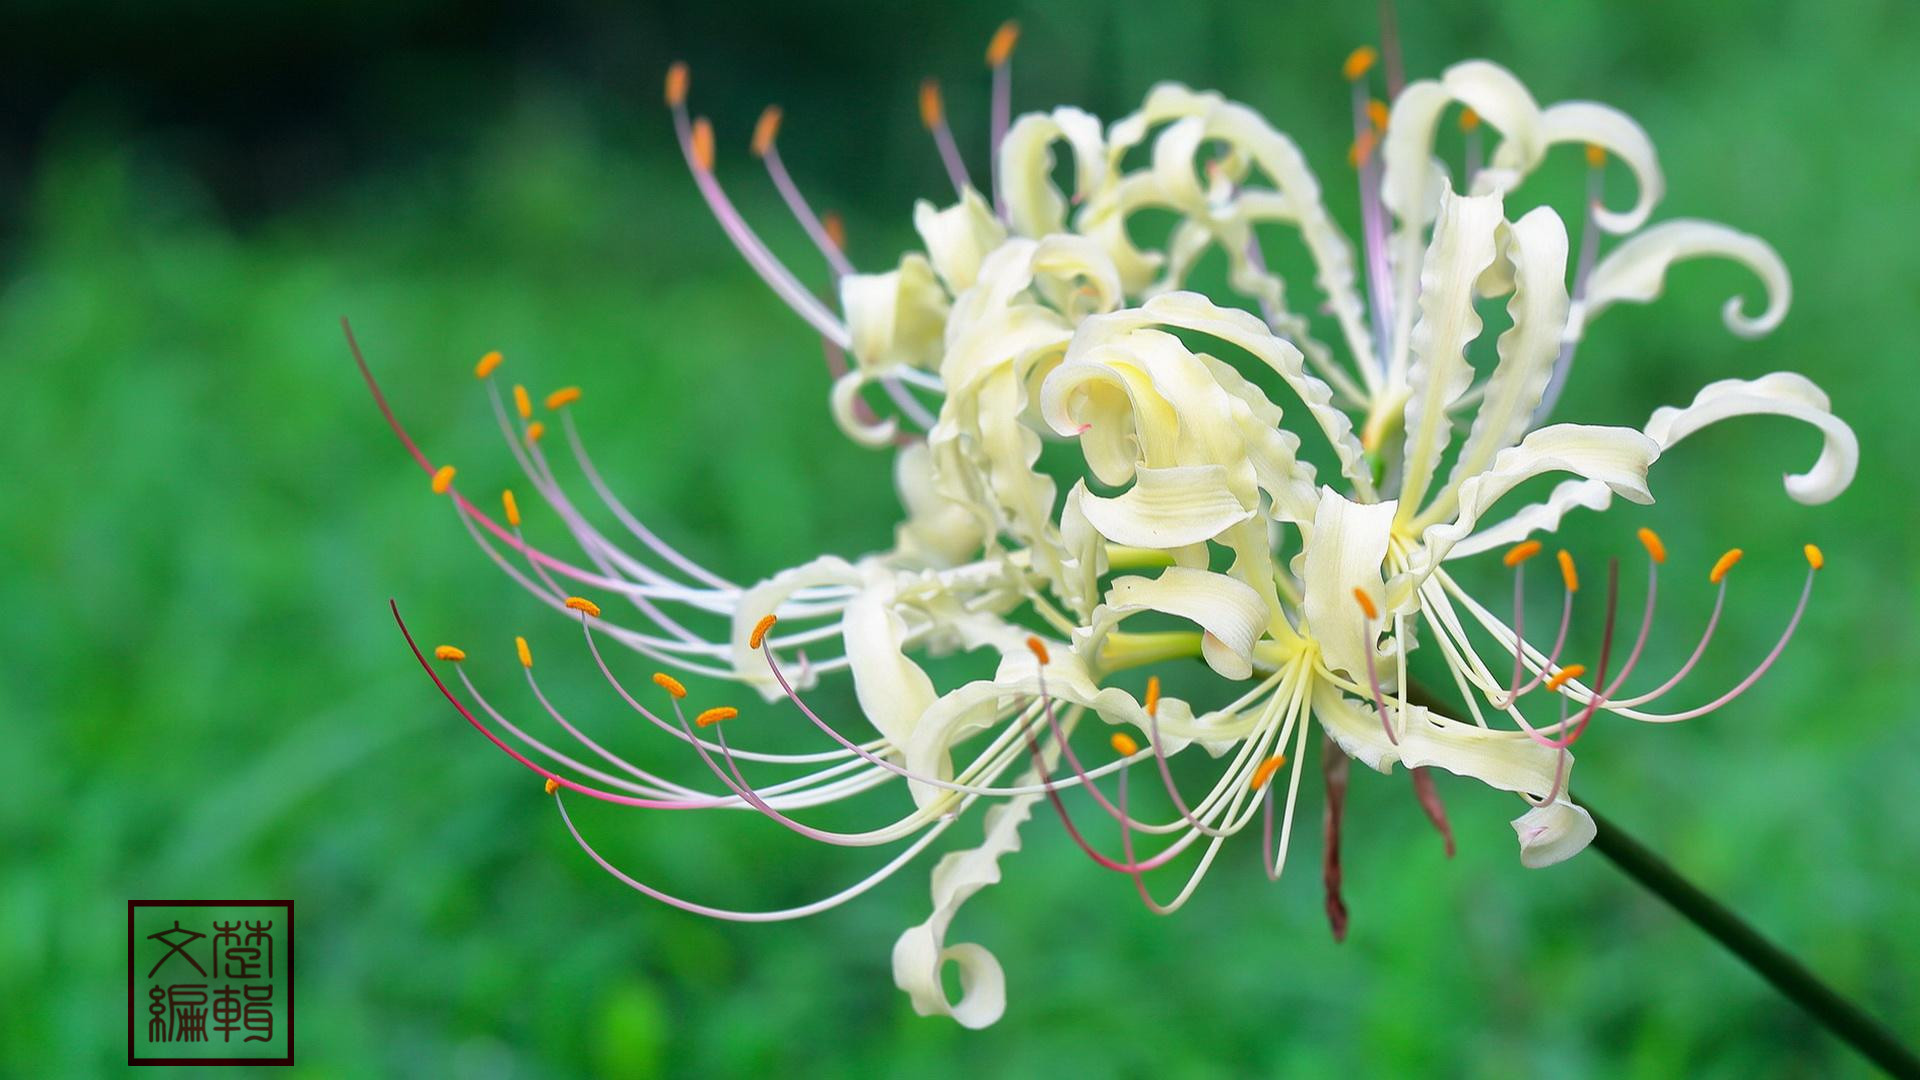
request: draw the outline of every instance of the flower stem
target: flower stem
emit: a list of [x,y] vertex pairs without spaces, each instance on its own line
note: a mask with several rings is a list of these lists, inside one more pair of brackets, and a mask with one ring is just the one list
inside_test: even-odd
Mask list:
[[1699,889],[1670,865],[1582,798],[1575,799],[1593,818],[1598,830],[1593,845],[1616,866],[1722,945],[1825,1028],[1894,1076],[1920,1077],[1920,1058],[1888,1029],[1838,993],[1801,962],[1770,941],[1737,914]]
[[[1598,830],[1592,845],[1640,886],[1657,896],[1738,958],[1823,1027],[1894,1076],[1920,1078],[1920,1056],[1857,1005],[1842,996],[1797,959],[1766,938],[1739,915],[1702,891],[1669,864],[1582,798],[1572,800],[1589,812]],[[1447,716],[1457,712],[1429,689],[1410,680],[1407,688],[1410,700]]]

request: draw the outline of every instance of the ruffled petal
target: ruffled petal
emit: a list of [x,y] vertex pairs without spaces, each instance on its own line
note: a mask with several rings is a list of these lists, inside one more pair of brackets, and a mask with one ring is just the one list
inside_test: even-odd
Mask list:
[[1111,584],[1105,601],[1120,612],[1130,608],[1153,610],[1187,619],[1203,627],[1202,650],[1206,662],[1219,674],[1231,680],[1250,677],[1252,646],[1262,633],[1268,618],[1268,607],[1260,595],[1247,584],[1223,574],[1176,566],[1165,569],[1157,579],[1133,575],[1118,577]]
[[1095,530],[1113,544],[1170,550],[1212,539],[1228,528],[1253,516],[1254,510],[1244,506],[1227,484],[1227,469],[1220,464],[1160,468],[1138,467],[1134,486],[1114,499],[1088,495],[1082,500],[1082,511]]
[[1504,221],[1500,195],[1461,196],[1445,193],[1422,273],[1419,299],[1420,317],[1411,334],[1412,363],[1408,375],[1408,397],[1404,412],[1405,431],[1403,479],[1399,502],[1402,518],[1412,521],[1426,495],[1442,455],[1451,439],[1452,420],[1449,409],[1472,384],[1474,372],[1465,355],[1466,348],[1479,334],[1483,324],[1474,309],[1475,283],[1496,260],[1496,236]]
[[1730,259],[1752,270],[1764,284],[1768,299],[1765,309],[1757,315],[1746,314],[1743,297],[1730,297],[1723,308],[1723,318],[1730,332],[1749,339],[1771,332],[1784,319],[1791,301],[1791,280],[1779,254],[1764,240],[1717,223],[1690,219],[1679,219],[1658,224],[1623,242],[1594,267],[1586,293],[1571,319],[1570,334],[1577,338],[1600,313],[1617,302],[1646,303],[1658,297],[1664,289],[1667,272],[1674,263],[1692,258],[1717,257]]
[[920,666],[903,653],[908,626],[895,609],[896,590],[891,572],[880,571],[869,574],[867,583],[849,603],[843,616],[843,636],[860,711],[894,747],[904,746],[921,716],[937,697],[931,680]]
[[933,267],[952,292],[958,295],[973,285],[985,257],[1006,239],[1006,230],[982,197],[969,187],[957,203],[941,211],[923,199],[914,206],[914,225],[921,237]]
[[1641,126],[1629,116],[1609,106],[1593,102],[1575,101],[1552,104],[1540,114],[1540,130],[1544,144],[1578,144],[1599,146],[1625,164],[1634,174],[1638,190],[1634,206],[1622,212],[1596,206],[1593,220],[1603,229],[1614,234],[1624,234],[1642,227],[1665,192],[1665,182],[1652,141]]
[[1583,851],[1597,834],[1597,828],[1590,814],[1582,808],[1563,798],[1550,804],[1533,808],[1512,822],[1520,844],[1522,864],[1529,868],[1541,868],[1561,862]]
[[883,372],[903,365],[930,371],[938,368],[950,304],[927,259],[917,254],[907,254],[896,270],[880,274],[851,274],[840,280],[842,306],[848,323],[853,355],[861,370]]
[[1105,184],[1108,173],[1106,147],[1098,119],[1078,108],[1060,107],[1050,112],[1022,115],[1007,132],[1000,147],[1000,181],[1012,227],[1017,234],[1035,238],[1064,232],[1068,201],[1051,181],[1055,166],[1053,143],[1064,140],[1070,145],[1075,165],[1075,198],[1083,199]]
[[1371,649],[1386,625],[1384,620],[1375,619],[1370,631],[1354,591],[1363,590],[1381,613],[1388,609],[1381,576],[1398,504],[1394,503],[1354,504],[1330,488],[1323,487],[1303,554],[1298,559],[1299,573],[1304,583],[1305,634],[1318,642],[1326,667],[1356,677],[1365,677],[1365,650]]

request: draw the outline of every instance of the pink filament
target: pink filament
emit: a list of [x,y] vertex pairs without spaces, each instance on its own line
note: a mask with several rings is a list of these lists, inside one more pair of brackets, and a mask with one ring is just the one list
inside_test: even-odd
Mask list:
[[836,278],[857,272],[846,255],[835,245],[823,224],[790,176],[782,161],[777,143],[768,146],[762,157],[770,177],[783,200],[831,267]]
[[1322,752],[1326,802],[1323,815],[1323,886],[1325,893],[1325,908],[1334,941],[1344,942],[1348,928],[1348,911],[1342,895],[1341,830],[1345,795],[1347,791],[1350,761],[1330,737],[1323,737]]

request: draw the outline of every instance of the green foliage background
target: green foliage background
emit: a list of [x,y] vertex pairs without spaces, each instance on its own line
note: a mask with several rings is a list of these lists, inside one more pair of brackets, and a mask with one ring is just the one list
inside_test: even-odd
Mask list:
[[[110,5],[25,18],[77,66],[9,174],[0,282],[5,517],[0,527],[0,703],[8,768],[0,793],[0,1074],[103,1072],[123,1059],[123,905],[128,898],[293,897],[300,907],[299,1061],[309,1075],[1378,1075],[1849,1075],[1866,1067],[1593,853],[1544,872],[1517,865],[1506,800],[1443,780],[1462,850],[1447,862],[1396,777],[1355,774],[1346,857],[1352,940],[1331,944],[1320,909],[1315,828],[1276,887],[1235,844],[1184,913],[1160,921],[1040,817],[953,934],[992,947],[1009,969],[1009,1015],[980,1034],[914,1015],[887,970],[894,937],[926,915],[928,858],[857,903],[807,923],[744,928],[698,921],[628,893],[580,856],[530,777],[479,740],[438,698],[406,652],[385,607],[396,596],[425,641],[461,641],[479,680],[523,716],[509,638],[531,637],[550,691],[619,747],[666,761],[591,675],[571,635],[490,568],[382,426],[351,366],[336,321],[348,314],[413,432],[478,495],[513,479],[469,365],[491,347],[534,389],[583,383],[579,417],[604,471],[651,524],[739,581],[824,553],[883,547],[895,512],[886,459],[848,445],[831,427],[816,344],[733,256],[679,167],[657,85],[670,56],[693,60],[695,100],[720,129],[721,172],[778,250],[813,266],[744,148],[760,105],[783,101],[787,160],[818,200],[847,214],[856,262],[877,268],[910,244],[909,205],[944,186],[912,106],[918,76],[941,74],[967,145],[983,143],[982,44],[1001,17],[1024,19],[1015,94],[1021,109],[1072,101],[1114,117],[1163,77],[1216,87],[1265,111],[1317,161],[1336,213],[1354,222],[1340,59],[1373,33],[1373,5],[1068,3],[997,8],[747,4],[719,15],[581,5],[541,17],[423,3],[355,12],[201,4],[173,19]],[[1581,747],[1582,792],[1899,1030],[1920,1035],[1920,846],[1911,686],[1916,656],[1916,181],[1920,181],[1920,9],[1890,1],[1637,4],[1410,4],[1400,13],[1415,76],[1481,54],[1514,68],[1543,100],[1596,97],[1635,114],[1660,146],[1671,193],[1659,215],[1719,219],[1768,237],[1796,272],[1793,314],[1771,338],[1741,343],[1719,326],[1719,301],[1754,284],[1731,267],[1684,266],[1660,304],[1610,312],[1583,350],[1564,418],[1633,423],[1711,380],[1793,368],[1817,379],[1861,436],[1856,487],[1826,508],[1790,503],[1777,480],[1815,456],[1809,430],[1756,420],[1698,437],[1656,468],[1657,507],[1578,519],[1565,541],[1588,566],[1631,548],[1635,525],[1659,527],[1676,555],[1653,669],[1685,654],[1711,595],[1699,578],[1721,547],[1743,545],[1728,628],[1699,678],[1724,686],[1766,649],[1793,599],[1808,538],[1830,555],[1799,644],[1753,694],[1713,718],[1671,728],[1606,723]],[[780,906],[836,889],[867,863],[811,847],[762,820],[582,809],[583,828],[642,877],[720,904]],[[252,92],[298,96],[311,67],[276,72],[279,51],[337,49],[319,104],[238,150],[224,113]],[[135,46],[147,32],[201,36],[202,64]],[[791,715],[745,701],[745,726],[791,724]],[[153,85],[195,88],[170,109],[146,95]]]

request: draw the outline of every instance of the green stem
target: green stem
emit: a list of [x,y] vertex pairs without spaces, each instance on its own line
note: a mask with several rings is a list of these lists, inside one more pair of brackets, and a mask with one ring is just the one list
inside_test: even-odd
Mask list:
[[[1763,936],[1739,915],[1702,891],[1665,861],[1583,799],[1574,800],[1592,816],[1598,830],[1592,845],[1638,884],[1662,900],[1728,950],[1824,1028],[1896,1077],[1920,1077],[1920,1057],[1856,1004],[1846,999],[1799,961]],[[1454,712],[1425,687],[1409,682],[1409,698],[1439,713]]]
[[1721,944],[1826,1029],[1896,1077],[1920,1077],[1920,1058],[1885,1027],[1834,990],[1801,962],[1770,941],[1737,914],[1702,891],[1645,846],[1582,799],[1577,802],[1591,814],[1598,829],[1593,845],[1617,867]]

